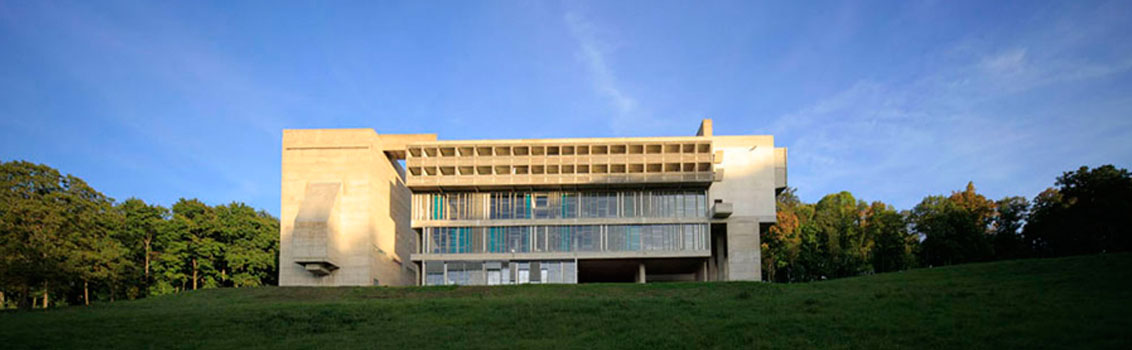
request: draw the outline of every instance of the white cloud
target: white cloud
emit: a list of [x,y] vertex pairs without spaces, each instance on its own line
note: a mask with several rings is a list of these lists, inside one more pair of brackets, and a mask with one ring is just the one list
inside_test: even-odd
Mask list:
[[948,56],[963,51],[961,58],[949,57],[949,65],[933,67],[931,73],[909,81],[861,80],[841,91],[778,118],[772,128],[780,145],[790,147],[791,181],[805,200],[816,200],[825,194],[847,189],[869,200],[885,200],[901,208],[909,208],[925,195],[946,193],[971,180],[984,184],[991,195],[1033,195],[1053,182],[1050,169],[1067,170],[1093,160],[1087,152],[1094,143],[1107,142],[1112,138],[1130,137],[1129,122],[1121,121],[1118,110],[1092,111],[1069,116],[1043,110],[1029,111],[1023,101],[1033,100],[1041,106],[1043,97],[1070,85],[1130,72],[1130,60],[1087,61],[1075,55],[1072,47],[1042,46],[1036,49],[1021,44],[1006,50],[970,50],[970,43],[962,43],[964,50],[944,50]]
[[586,66],[596,92],[608,100],[613,111],[611,126],[615,133],[624,134],[634,129],[638,129],[647,122],[655,124],[656,120],[648,120],[640,109],[637,99],[627,93],[621,86],[616,75],[607,59],[610,50],[609,45],[597,38],[595,25],[574,10],[564,15],[564,20],[573,38],[577,41],[578,47],[577,55]]
[[979,65],[982,68],[992,74],[1008,74],[1017,73],[1023,70],[1025,63],[1027,50],[1023,48],[1021,49],[1015,49],[986,57],[982,61]]

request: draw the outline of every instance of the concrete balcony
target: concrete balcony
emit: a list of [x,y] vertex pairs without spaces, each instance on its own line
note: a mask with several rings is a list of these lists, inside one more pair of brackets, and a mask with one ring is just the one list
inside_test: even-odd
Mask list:
[[326,260],[305,260],[301,258],[297,258],[296,263],[303,266],[305,270],[317,276],[324,276],[328,275],[339,268],[337,265],[330,261]]
[[721,219],[729,217],[733,212],[733,207],[732,203],[720,202],[714,202],[711,209],[712,218]]

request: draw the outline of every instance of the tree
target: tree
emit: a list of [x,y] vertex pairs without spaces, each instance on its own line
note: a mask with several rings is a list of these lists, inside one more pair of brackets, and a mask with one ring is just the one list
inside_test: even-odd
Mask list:
[[191,277],[189,281],[193,290],[201,286],[211,288],[220,286],[219,270],[217,262],[224,253],[224,247],[221,241],[219,223],[215,213],[212,208],[196,199],[188,200],[182,198],[172,206],[173,216],[171,227],[183,241],[184,248],[179,250],[181,254],[180,258],[184,261]]
[[23,309],[42,305],[85,304],[105,298],[111,301],[121,295],[131,298],[152,294],[165,294],[187,289],[274,284],[276,280],[279,221],[270,215],[241,203],[211,207],[197,200],[182,199],[170,210],[132,198],[118,204],[73,175],[65,175],[45,165],[15,161],[0,164],[0,306],[10,301]]
[[794,188],[787,188],[776,196],[777,207],[776,214],[777,219],[776,224],[772,225],[762,237],[761,244],[764,279],[769,281],[790,281],[788,273],[780,280],[778,271],[782,269],[788,269],[795,263],[801,243],[801,239],[799,227],[800,223],[799,218],[795,212],[798,206],[802,205],[796,196]]
[[1132,250],[1132,212],[1132,177],[1126,169],[1118,169],[1110,164],[1093,169],[1084,166],[1073,172],[1065,172],[1056,181],[1057,188],[1046,189],[1034,199],[1033,210],[1024,228],[1024,237],[1033,245],[1040,256],[1062,256],[1067,255],[1127,251]]
[[128,250],[117,241],[109,238],[109,228],[92,229],[88,234],[77,237],[80,241],[76,244],[78,250],[71,260],[74,268],[82,280],[82,300],[85,305],[90,305],[90,285],[95,284],[106,288],[112,302],[115,298],[116,293],[132,264],[127,258]]
[[825,251],[829,260],[825,265],[830,268],[827,272],[829,277],[842,277],[858,275],[871,269],[867,258],[873,245],[862,228],[862,216],[866,206],[864,202],[859,202],[848,192],[843,191],[839,193],[825,196],[815,205],[814,221],[820,235],[819,239],[825,241]]
[[1029,256],[1031,249],[1020,234],[1029,210],[1029,202],[1023,197],[1014,196],[1004,198],[996,202],[996,214],[993,224],[993,243],[995,258],[999,260],[1020,258]]
[[975,221],[975,225],[985,228],[989,228],[996,215],[996,203],[977,193],[972,182],[968,182],[964,191],[960,192],[953,192],[948,199],[971,216],[971,219]]
[[257,212],[252,208],[242,203],[233,203],[215,208],[221,229],[220,239],[225,246],[221,271],[221,277],[235,287],[248,286],[258,286],[273,279],[276,273],[279,221],[265,212]]
[[48,166],[19,161],[0,164],[0,184],[2,200],[0,206],[0,285],[6,295],[17,295],[19,308],[29,308],[32,290],[39,288],[43,308],[49,306],[51,290],[62,291],[76,279],[104,279],[107,275],[97,270],[103,266],[89,266],[90,261],[96,264],[113,259],[114,247],[104,247],[95,241],[107,233],[106,222],[101,221],[111,200],[88,186],[83,180],[70,175],[63,175]]
[[762,245],[764,273],[767,280],[784,282],[807,281],[858,275],[864,273],[895,271],[913,267],[917,238],[908,232],[906,214],[898,212],[889,205],[878,201],[871,204],[855,199],[849,191],[827,195],[816,204],[804,204],[794,194],[794,189],[789,188],[779,194],[777,199],[777,222],[769,228],[763,236]]
[[866,235],[874,241],[874,245],[871,256],[871,264],[875,272],[889,272],[907,269],[915,265],[914,248],[917,242],[916,238],[908,232],[906,219],[904,214],[898,212],[890,206],[878,201],[871,204],[865,215],[865,225]]
[[175,227],[170,218],[158,231],[154,244],[153,257],[151,261],[152,272],[151,276],[153,280],[147,289],[148,295],[162,295],[169,294],[184,290],[185,285],[188,281],[189,275],[185,273],[187,256],[186,250],[188,245],[183,232]]
[[127,273],[134,282],[127,292],[129,297],[133,298],[139,296],[151,286],[152,282],[151,271],[158,237],[165,228],[170,215],[168,209],[157,205],[150,205],[138,198],[130,198],[116,205],[115,209],[118,215],[122,217],[122,224],[115,232],[115,239],[129,249],[129,258],[133,268]]
[[984,227],[980,225],[977,216],[961,207],[956,203],[941,196],[928,196],[912,210],[910,217],[914,230],[922,237],[920,261],[922,265],[932,266],[947,265],[988,260],[993,252]]

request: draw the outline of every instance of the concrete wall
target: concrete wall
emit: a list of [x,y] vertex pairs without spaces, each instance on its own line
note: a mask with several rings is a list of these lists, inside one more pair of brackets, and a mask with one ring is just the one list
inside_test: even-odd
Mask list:
[[[394,163],[384,155],[380,139],[372,129],[337,129],[333,130],[284,130],[281,179],[280,286],[374,285],[413,285],[416,280],[415,266],[406,262],[415,244],[413,231],[408,228],[410,217],[407,208],[410,199]],[[305,202],[319,199],[307,197],[308,184],[338,183],[340,187],[326,218],[327,251],[334,252],[331,260],[339,268],[326,276],[314,275],[296,262],[296,226],[318,225],[309,218],[298,215]],[[303,251],[311,251],[312,247],[304,246]]]
[[[722,171],[722,177],[709,188],[709,201],[719,200],[731,204],[732,213],[728,218],[721,220],[726,224],[727,234],[727,253],[726,266],[720,268],[725,272],[727,280],[761,280],[761,268],[760,223],[775,221],[776,160],[776,153],[772,136],[712,136],[713,146],[718,157],[716,167],[717,173]],[[779,156],[784,156],[784,152],[778,152]]]

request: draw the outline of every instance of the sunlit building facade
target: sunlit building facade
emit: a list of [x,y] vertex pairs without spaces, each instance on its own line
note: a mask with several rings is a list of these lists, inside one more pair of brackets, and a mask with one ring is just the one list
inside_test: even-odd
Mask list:
[[437,141],[434,135],[382,135],[347,129],[360,140],[373,139],[366,145],[343,141],[333,130],[287,130],[284,136],[282,239],[280,280],[282,285],[448,285],[494,285],[542,283],[757,280],[761,277],[759,234],[775,221],[775,193],[786,187],[786,149],[775,148],[772,136],[713,136],[711,121],[706,119],[695,136],[677,137]]

